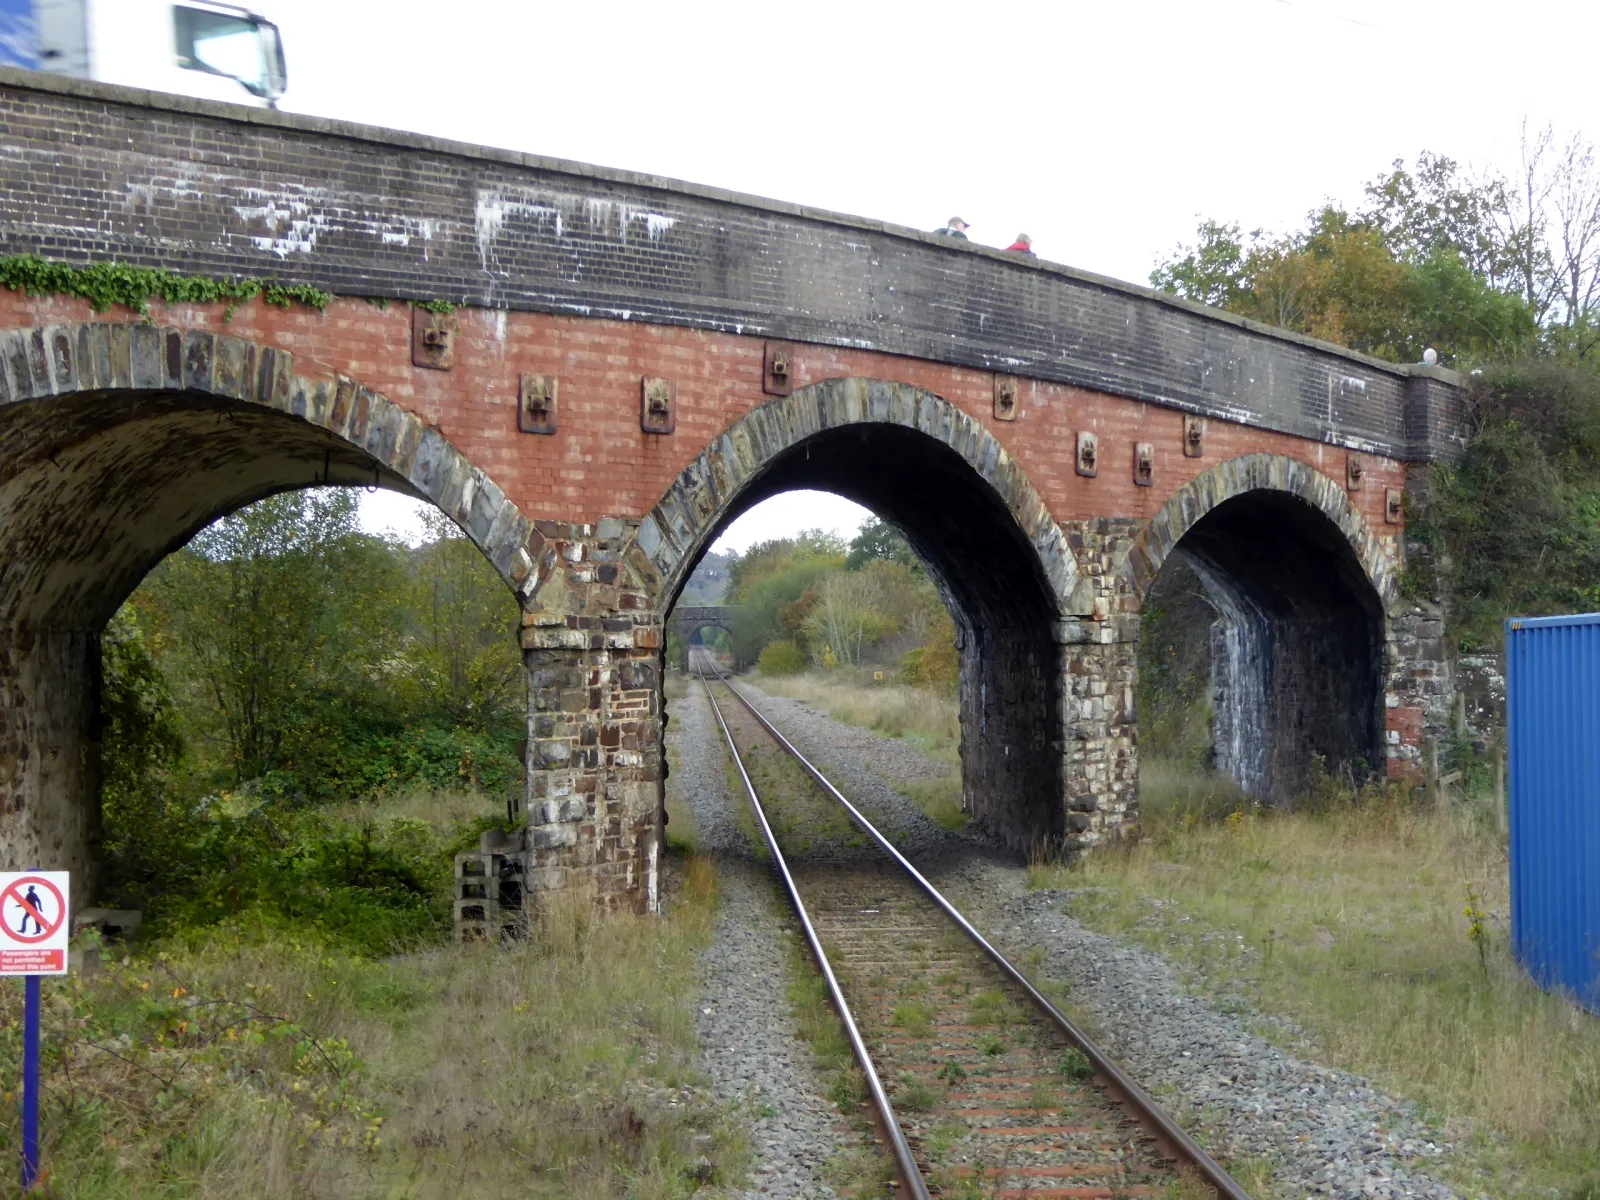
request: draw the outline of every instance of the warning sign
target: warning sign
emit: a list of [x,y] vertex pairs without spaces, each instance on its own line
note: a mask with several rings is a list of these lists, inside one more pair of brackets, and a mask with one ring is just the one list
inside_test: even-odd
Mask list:
[[0,873],[0,975],[66,974],[69,932],[69,872],[28,872],[24,873]]

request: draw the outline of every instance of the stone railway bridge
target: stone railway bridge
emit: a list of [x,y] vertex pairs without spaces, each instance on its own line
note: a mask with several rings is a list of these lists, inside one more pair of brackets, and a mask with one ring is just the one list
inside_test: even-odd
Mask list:
[[[881,224],[644,176],[323,121],[0,70],[0,253],[308,283],[336,295],[326,310],[193,303],[97,313],[77,298],[0,294],[0,865],[92,869],[98,845],[98,632],[149,569],[216,517],[284,488],[370,482],[433,501],[464,528],[518,597],[529,682],[526,868],[532,889],[580,889],[613,906],[654,907],[663,782],[662,624],[693,564],[727,522],[763,498],[799,486],[837,491],[890,519],[926,559],[958,623],[966,798],[978,822],[1007,844],[1091,847],[1137,815],[1136,670],[1141,600],[1170,557],[1193,563],[1220,612],[1219,725],[1249,734],[1231,769],[1257,791],[1291,786],[1313,753],[1361,772],[1414,770],[1425,728],[1449,708],[1438,618],[1426,599],[1403,594],[1405,494],[1460,443],[1459,381],[1439,368],[1395,366],[1104,278]],[[459,306],[445,315],[403,303],[435,300]]]
[[685,646],[689,645],[695,635],[708,628],[723,630],[731,636],[732,632],[732,606],[722,605],[691,606],[679,604],[673,607],[670,617],[669,628]]

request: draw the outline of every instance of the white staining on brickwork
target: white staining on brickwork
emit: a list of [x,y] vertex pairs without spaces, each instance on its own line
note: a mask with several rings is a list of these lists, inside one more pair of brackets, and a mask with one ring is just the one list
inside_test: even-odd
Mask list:
[[[646,236],[652,241],[658,241],[675,226],[677,218],[647,209],[639,209],[611,200],[584,196],[580,202],[591,229],[600,229],[609,234],[614,224],[617,236],[624,244],[628,241],[631,225],[635,222],[644,222]],[[565,197],[560,199],[574,200],[578,198]]]
[[271,195],[257,189],[250,189],[245,194],[262,202],[254,205],[234,205],[233,211],[247,227],[261,225],[268,231],[265,235],[250,233],[250,239],[257,248],[285,258],[294,253],[308,253],[315,249],[319,232],[329,228],[328,211],[324,208],[313,209],[305,200],[284,195]]
[[659,885],[659,840],[651,839],[648,845],[646,871],[646,905],[648,914],[657,914],[660,910]]
[[559,239],[577,231],[589,237],[616,238],[626,244],[633,224],[642,223],[646,237],[654,243],[660,240],[677,224],[677,217],[656,211],[636,208],[607,199],[539,189],[479,188],[475,206],[475,232],[483,270],[500,275],[495,248],[508,227],[519,223],[540,225],[540,231]]
[[[278,191],[233,186],[235,181],[224,176],[206,182],[235,192],[251,202],[232,206],[233,213],[246,225],[247,235],[255,247],[284,259],[293,254],[309,254],[316,249],[320,237],[331,234],[357,233],[377,240],[384,245],[407,247],[426,225],[430,239],[436,222],[419,222],[389,214],[368,212],[363,199],[321,188],[293,187]],[[156,190],[166,190],[176,197],[187,194],[176,188],[161,188],[161,180],[149,185],[130,185],[130,195],[137,204],[154,205]],[[265,232],[247,232],[254,228]]]
[[477,193],[475,208],[475,232],[482,268],[486,272],[504,275],[499,269],[495,253],[495,244],[509,220],[546,223],[557,238],[563,235],[561,210],[544,194],[522,189],[480,188]]
[[633,219],[643,219],[646,224],[648,237],[653,241],[658,241],[677,224],[675,218],[652,212],[629,212],[625,209],[624,230],[626,229],[627,221]]

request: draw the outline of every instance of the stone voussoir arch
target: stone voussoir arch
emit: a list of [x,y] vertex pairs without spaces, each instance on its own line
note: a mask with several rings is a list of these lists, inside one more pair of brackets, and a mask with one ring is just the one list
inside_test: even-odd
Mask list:
[[638,544],[660,573],[662,599],[675,597],[700,554],[746,486],[787,451],[824,432],[867,424],[892,424],[919,432],[953,450],[995,491],[1034,550],[1057,607],[1064,614],[1078,580],[1077,561],[1064,534],[1019,465],[982,423],[940,396],[913,385],[869,378],[846,377],[823,380],[797,389],[789,396],[769,401],[740,417],[683,470],[639,526]]
[[526,608],[536,579],[527,546],[531,524],[495,483],[432,425],[353,379],[338,373],[298,372],[293,352],[216,332],[149,323],[88,321],[0,330],[0,408],[86,393],[189,392],[273,410],[315,425],[373,460],[459,524]]
[[1273,491],[1294,496],[1326,516],[1347,540],[1386,612],[1400,599],[1394,560],[1384,544],[1349,499],[1345,489],[1327,475],[1299,459],[1281,455],[1258,453],[1232,458],[1209,469],[1179,488],[1137,536],[1120,570],[1119,591],[1128,591],[1142,602],[1162,565],[1186,533],[1222,502],[1253,491]]

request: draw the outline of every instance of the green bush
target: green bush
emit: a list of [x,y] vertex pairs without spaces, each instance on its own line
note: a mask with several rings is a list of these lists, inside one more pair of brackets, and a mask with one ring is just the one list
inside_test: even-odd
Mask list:
[[[1416,514],[1411,533],[1432,547],[1451,606],[1451,632],[1466,651],[1499,647],[1505,617],[1547,615],[1591,610],[1600,604],[1600,382],[1593,370],[1543,360],[1490,367],[1473,380],[1467,401],[1473,433],[1465,455],[1456,465],[1438,467],[1430,510]],[[1407,584],[1429,591],[1431,581],[1408,572]]]
[[119,851],[110,858],[106,898],[112,903],[144,910],[150,931],[158,937],[201,938],[222,924],[289,932],[298,940],[337,947],[344,951],[378,958],[444,939],[450,931],[453,855],[474,846],[481,831],[497,821],[489,817],[442,829],[416,818],[354,820],[257,796],[225,793],[188,804],[164,795],[165,822],[127,826],[120,811],[107,811],[108,832],[113,834]]
[[945,693],[955,693],[959,684],[959,654],[955,645],[953,621],[944,613],[930,632],[927,645],[915,648],[904,654],[901,661],[902,680],[909,685]]
[[787,640],[780,640],[769,643],[761,652],[758,659],[758,667],[764,675],[791,675],[804,670],[807,665],[806,656],[794,642]]
[[523,728],[503,722],[489,728],[468,728],[452,723],[446,714],[417,718],[381,701],[333,693],[306,699],[284,747],[285,754],[280,766],[257,777],[262,790],[301,803],[360,799],[415,783],[438,789],[478,788],[499,796],[519,780],[523,765],[517,751]]

